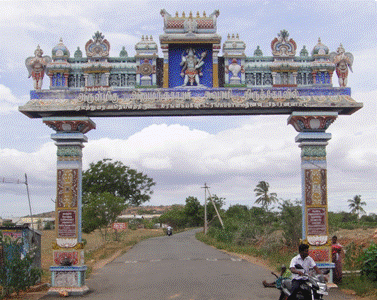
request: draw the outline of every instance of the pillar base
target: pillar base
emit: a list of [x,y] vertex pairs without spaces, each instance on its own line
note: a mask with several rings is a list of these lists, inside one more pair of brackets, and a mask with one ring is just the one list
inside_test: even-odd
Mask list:
[[73,288],[65,287],[59,287],[61,288],[55,287],[51,287],[48,291],[48,295],[59,296],[81,296],[86,294],[89,292],[89,288],[87,286],[84,286],[80,287],[71,287]]
[[61,295],[67,296],[72,295],[83,295],[88,292],[89,292],[89,288],[85,284],[85,272],[88,268],[85,266],[50,266],[51,276],[51,288],[49,289],[48,294]]
[[335,264],[333,263],[317,263],[318,268],[322,270],[328,270],[330,271],[328,275],[328,283],[327,281],[328,288],[336,288],[337,286],[337,285],[333,283],[333,271],[335,267]]

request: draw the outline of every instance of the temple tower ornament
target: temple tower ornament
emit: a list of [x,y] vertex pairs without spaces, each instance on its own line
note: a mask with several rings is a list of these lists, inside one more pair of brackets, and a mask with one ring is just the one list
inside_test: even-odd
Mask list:
[[57,190],[55,218],[56,218],[56,241],[53,246],[53,266],[50,267],[51,275],[51,287],[48,294],[59,295],[62,291],[69,295],[82,295],[89,291],[88,287],[85,284],[85,272],[87,268],[84,263],[84,246],[82,241],[82,153],[83,143],[87,142],[87,138],[84,134],[95,128],[95,124],[87,117],[51,117],[42,119],[44,123],[57,132],[50,137],[56,142],[57,150]]
[[354,58],[352,54],[348,52],[345,52],[345,50],[341,43],[338,48],[336,53],[334,52],[330,53],[330,60],[335,64],[336,68],[336,73],[338,77],[339,86],[341,87],[345,87],[347,86],[348,76],[348,68],[352,71],[352,66]]
[[[208,16],[205,14],[202,16],[192,13],[172,16],[163,8],[160,13],[164,20],[164,34],[160,35],[160,42],[162,51],[164,55],[163,66],[163,87],[168,88],[183,87],[205,87],[210,88],[219,86],[219,68],[218,55],[221,48],[221,37],[216,33],[217,29],[216,22],[220,12],[216,10]],[[198,60],[200,66],[195,65],[189,66],[188,61]],[[181,76],[183,67],[183,71],[184,77]]]
[[135,57],[137,62],[136,76],[136,80],[137,84],[141,87],[145,86],[149,87],[154,86],[155,88],[157,83],[156,72],[157,56],[158,50],[157,45],[152,36],[148,37],[149,36],[142,36],[141,40],[135,46],[136,53]]
[[245,72],[244,68],[246,56],[245,53],[246,45],[244,41],[240,40],[238,33],[237,35],[232,34],[231,37],[229,34],[227,39],[223,45],[224,58],[225,68],[225,82],[226,86],[234,86],[245,85]]
[[301,165],[302,199],[302,241],[310,245],[310,254],[317,263],[319,267],[326,268],[332,268],[334,267],[331,261],[331,241],[329,237],[328,212],[327,185],[327,174],[326,147],[331,138],[331,134],[324,131],[335,121],[338,115],[336,112],[293,112],[288,119],[288,124],[291,124],[299,133],[295,139],[301,149]]
[[332,77],[335,66],[330,60],[329,48],[323,44],[320,38],[319,38],[317,43],[314,47],[311,54],[314,60],[311,64],[312,77],[313,81],[313,85],[320,86],[332,86]]
[[25,62],[26,67],[29,73],[29,74],[28,78],[32,77],[33,79],[34,89],[37,90],[41,90],[43,82],[43,79],[47,65],[52,61],[50,56],[43,56],[43,51],[38,44],[37,48],[34,53],[35,57],[28,57]]
[[273,56],[273,61],[270,65],[271,72],[273,80],[273,87],[297,87],[297,77],[299,66],[294,60],[297,48],[296,42],[292,38],[288,39],[289,38],[289,34],[287,30],[281,30],[277,37],[274,38],[271,43],[271,48]]
[[109,87],[109,83],[110,73],[112,66],[108,61],[109,54],[110,48],[110,43],[105,39],[103,34],[97,31],[90,40],[86,43],[85,48],[86,53],[88,60],[84,65],[82,69],[84,74],[85,86],[86,88],[90,88]]
[[52,59],[53,61],[49,64],[47,68],[48,72],[48,76],[50,77],[50,89],[68,89],[68,85],[69,71],[71,67],[70,63],[67,61],[70,57],[70,53],[68,49],[64,44],[62,38],[61,38],[59,42],[52,50]]

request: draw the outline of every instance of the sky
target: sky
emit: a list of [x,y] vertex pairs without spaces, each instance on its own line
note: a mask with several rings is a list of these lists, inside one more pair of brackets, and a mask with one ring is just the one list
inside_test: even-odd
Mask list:
[[[364,104],[363,108],[352,115],[342,115],[326,130],[333,135],[327,147],[328,191],[329,211],[349,211],[347,200],[358,194],[367,205],[363,208],[369,213],[377,213],[377,104],[377,79],[376,0],[329,1],[163,1],[0,1],[0,182],[3,178],[23,181],[27,173],[32,213],[53,212],[56,193],[56,147],[50,137],[55,132],[43,124],[41,119],[31,119],[19,112],[17,107],[27,103],[33,85],[25,66],[25,59],[33,54],[38,44],[47,56],[62,37],[72,56],[78,45],[83,51],[86,43],[96,31],[100,31],[110,43],[110,57],[118,56],[124,45],[130,57],[135,55],[134,45],[145,35],[152,36],[159,46],[159,35],[163,34],[163,20],[159,11],[164,8],[171,14],[194,11],[209,14],[218,9],[217,31],[224,43],[228,34],[237,33],[246,44],[246,56],[252,56],[258,44],[265,55],[271,56],[270,43],[282,29],[286,29],[297,44],[297,56],[304,44],[310,53],[320,37],[332,53],[342,43],[346,51],[354,55],[353,73],[349,73],[348,84],[352,90],[352,98]],[[278,116],[237,116],[93,118],[97,128],[87,133],[88,140],[83,151],[83,170],[87,169],[90,163],[106,158],[117,160],[153,178],[156,183],[151,200],[145,205],[161,205],[184,204],[187,197],[194,196],[203,204],[205,182],[210,188],[211,193],[225,198],[226,207],[237,204],[255,206],[255,187],[262,179],[270,184],[270,191],[277,193],[279,199],[301,199],[300,149],[295,141],[296,131],[287,122],[288,115]],[[0,183],[0,216],[4,218],[25,216],[30,212],[25,184]],[[48,88],[48,80],[45,76],[43,88]],[[333,75],[334,86],[338,86],[337,77]]]

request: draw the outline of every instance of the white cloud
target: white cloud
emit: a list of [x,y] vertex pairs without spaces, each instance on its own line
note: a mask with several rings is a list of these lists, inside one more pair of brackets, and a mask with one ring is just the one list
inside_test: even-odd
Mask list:
[[376,55],[377,51],[377,47],[356,51],[353,53],[354,57],[354,63],[352,67],[354,73],[349,72],[349,78],[348,85],[354,88],[357,92],[364,91],[372,91],[377,89],[377,84],[375,79],[377,76],[377,70],[375,66],[377,65],[377,59]]
[[16,96],[12,93],[11,89],[6,86],[2,84],[0,84],[0,114],[4,114],[17,111],[18,109],[18,105],[19,105],[23,102],[19,100],[18,100]]

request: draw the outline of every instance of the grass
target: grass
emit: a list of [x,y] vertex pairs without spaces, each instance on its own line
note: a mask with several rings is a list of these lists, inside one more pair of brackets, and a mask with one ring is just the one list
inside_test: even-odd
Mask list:
[[373,298],[371,299],[376,299],[377,295],[377,282],[373,282],[367,279],[366,277],[358,275],[351,275],[349,276],[343,276],[342,282],[340,285],[340,289],[352,290],[359,296],[368,296]]
[[267,261],[269,265],[279,271],[282,264],[289,265],[292,255],[291,251],[277,251],[273,246],[271,249],[261,248],[254,246],[250,245],[242,246],[229,243],[220,242],[210,236],[206,235],[205,236],[203,232],[199,232],[195,235],[197,239],[207,244],[215,247],[218,249],[224,250],[235,253],[247,255],[254,257],[258,257],[263,259]]

